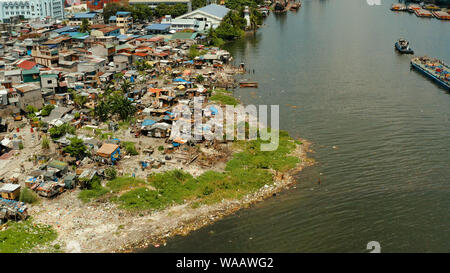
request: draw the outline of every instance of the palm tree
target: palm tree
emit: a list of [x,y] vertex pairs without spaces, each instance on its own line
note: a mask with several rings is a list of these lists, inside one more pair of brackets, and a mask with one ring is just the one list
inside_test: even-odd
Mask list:
[[84,33],[90,33],[90,24],[89,22],[86,18],[82,20],[82,23],[80,27],[79,32]]

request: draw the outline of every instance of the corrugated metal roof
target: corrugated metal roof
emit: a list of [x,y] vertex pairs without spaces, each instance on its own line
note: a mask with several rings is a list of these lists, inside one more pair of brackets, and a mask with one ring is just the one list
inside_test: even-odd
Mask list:
[[211,4],[196,10],[201,11],[207,13],[220,18],[222,18],[231,10],[224,6],[215,4]]

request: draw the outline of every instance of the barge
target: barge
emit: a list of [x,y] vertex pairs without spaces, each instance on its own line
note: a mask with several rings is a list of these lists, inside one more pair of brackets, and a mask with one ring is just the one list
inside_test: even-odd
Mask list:
[[423,74],[427,76],[436,82],[442,87],[448,91],[450,91],[450,67],[442,61],[437,59],[424,56],[425,57],[415,57],[411,59],[411,63],[412,67]]
[[417,17],[426,17],[431,18],[433,16],[431,12],[427,10],[423,9],[419,9],[414,11]]
[[450,14],[448,12],[440,11],[432,11],[433,16],[437,18],[437,19],[444,20],[450,20]]
[[420,10],[421,8],[421,6],[416,4],[410,4],[409,6],[408,4],[407,10],[408,12],[413,13],[417,10]]

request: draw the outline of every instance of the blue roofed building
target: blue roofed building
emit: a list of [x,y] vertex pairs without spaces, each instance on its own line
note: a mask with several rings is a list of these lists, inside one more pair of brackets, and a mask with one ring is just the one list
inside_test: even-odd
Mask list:
[[180,16],[174,19],[195,19],[199,21],[203,21],[207,23],[205,23],[205,28],[208,29],[211,27],[216,29],[220,24],[222,20],[225,16],[230,10],[224,6],[215,4],[211,4]]
[[102,24],[103,22],[103,17],[101,13],[93,11],[89,11],[91,12],[80,13],[76,13],[72,16],[68,18],[69,20],[69,25],[72,26],[77,26],[81,25],[83,20],[86,18],[91,25],[98,24]]
[[169,24],[152,24],[146,27],[145,26],[146,34],[164,34],[169,33],[169,32],[171,25]]

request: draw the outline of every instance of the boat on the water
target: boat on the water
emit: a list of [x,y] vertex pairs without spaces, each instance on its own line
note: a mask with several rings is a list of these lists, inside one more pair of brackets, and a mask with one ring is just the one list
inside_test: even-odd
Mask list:
[[415,12],[416,16],[421,17],[426,17],[431,18],[433,16],[431,12],[428,10],[422,9],[417,10],[413,11]]
[[442,87],[449,91],[450,91],[450,66],[446,64],[443,61],[425,56],[423,57],[415,57],[411,59],[411,63],[412,67],[423,74],[427,76],[436,82]]
[[241,81],[239,84],[241,88],[257,88],[258,86],[258,82],[248,81]]
[[450,20],[450,14],[448,12],[440,11],[432,11],[433,16],[437,18],[437,19],[444,20]]
[[293,3],[290,7],[290,10],[297,11],[301,6],[301,2],[295,2],[297,3]]
[[392,4],[391,9],[393,11],[406,11],[407,9],[406,5],[404,4]]
[[400,53],[405,54],[414,54],[414,51],[410,48],[409,43],[407,40],[401,38],[395,43],[395,47]]
[[420,10],[421,8],[421,6],[417,4],[410,4],[409,6],[408,4],[407,10],[408,12],[413,13],[417,10]]
[[441,9],[440,7],[434,4],[426,4],[428,5],[424,5],[424,9],[426,9],[432,11],[437,11]]

